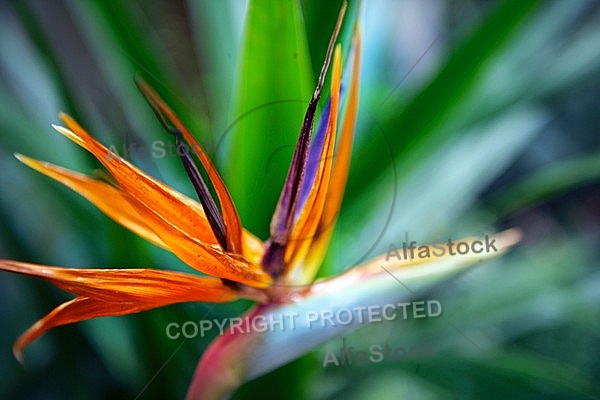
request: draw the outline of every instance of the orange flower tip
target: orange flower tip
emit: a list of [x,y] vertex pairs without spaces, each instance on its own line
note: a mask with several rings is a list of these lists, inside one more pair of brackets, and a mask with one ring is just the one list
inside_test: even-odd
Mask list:
[[83,140],[78,136],[70,130],[62,126],[51,124],[52,127],[61,134],[76,143],[83,146]]
[[73,134],[71,131],[64,127],[59,125],[53,124],[50,125],[57,131],[62,134],[66,136],[73,135]]
[[13,348],[13,354],[16,360],[24,367],[24,360],[22,351],[16,347],[16,344]]
[[65,121],[65,119],[72,119],[69,115],[64,112],[63,113],[62,111],[58,113],[58,117],[63,121]]
[[42,162],[34,159],[19,153],[14,153],[15,158],[21,162],[22,163],[34,169],[38,169],[40,164],[45,164]]
[[23,164],[35,170],[40,171],[41,165],[42,167],[45,163],[23,155],[19,153],[14,153],[15,158]]

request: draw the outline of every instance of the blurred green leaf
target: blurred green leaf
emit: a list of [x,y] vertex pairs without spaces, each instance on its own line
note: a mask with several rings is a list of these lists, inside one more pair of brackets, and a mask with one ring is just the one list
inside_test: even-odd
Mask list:
[[600,181],[600,154],[593,154],[572,160],[560,162],[526,176],[514,184],[490,196],[490,206],[500,216],[506,216],[559,194],[566,193],[585,184]]
[[309,55],[299,1],[262,1],[250,0],[248,7],[240,67],[234,100],[236,104],[234,116],[235,124],[225,138],[231,146],[226,162],[226,178],[244,225],[264,239],[268,236],[268,225],[280,192],[300,129],[304,113],[313,89]]
[[[432,141],[432,136],[439,139],[443,130],[439,129],[452,113],[469,95],[474,89],[478,78],[484,69],[485,63],[492,57],[502,51],[513,38],[513,34],[531,12],[542,3],[537,0],[507,0],[490,13],[468,37],[460,43],[438,73],[424,89],[398,112],[398,103],[394,101],[394,93],[390,91],[389,98],[381,99],[382,103],[375,105],[380,109],[383,105],[384,121],[380,124],[396,159],[407,157],[414,150]],[[351,197],[368,189],[373,181],[370,177],[379,175],[388,164],[373,162],[381,152],[381,145],[368,141],[357,153],[353,160],[351,175],[355,178],[349,180],[346,194]]]

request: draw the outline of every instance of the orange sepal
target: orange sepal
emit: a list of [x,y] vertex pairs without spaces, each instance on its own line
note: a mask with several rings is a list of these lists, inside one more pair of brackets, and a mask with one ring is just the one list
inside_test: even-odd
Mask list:
[[102,316],[115,316],[133,313],[182,302],[226,302],[234,300],[238,297],[237,293],[223,285],[220,279],[209,277],[202,277],[178,272],[147,269],[80,269],[55,267],[4,260],[0,260],[0,270],[8,271],[29,276],[34,276],[52,283],[62,289],[77,295],[78,297],[59,306],[45,317],[37,322],[19,337],[15,344],[13,350],[17,359],[22,360],[22,349],[48,330],[54,327]]
[[361,31],[357,28],[354,33],[353,44],[352,70],[348,94],[348,99],[340,129],[339,141],[336,148],[331,174],[326,190],[326,200],[323,205],[323,210],[313,234],[309,237],[299,237],[305,241],[310,242],[310,246],[303,259],[295,257],[290,268],[288,282],[299,284],[308,284],[313,280],[324,257],[332,234],[342,201],[347,180],[352,152],[352,147],[357,117],[360,80],[360,63],[362,51]]
[[341,47],[339,44],[335,50],[333,62],[331,89],[331,105],[325,140],[313,186],[301,211],[295,222],[290,241],[286,250],[286,264],[293,265],[299,260],[303,260],[307,252],[318,227],[326,200],[333,161],[338,119],[340,83],[341,79]]
[[319,224],[303,267],[306,271],[305,275],[312,278],[323,259],[329,243],[342,202],[347,181],[352,153],[352,147],[358,111],[358,106],[360,79],[360,63],[362,51],[362,40],[360,30],[357,26],[353,40],[353,51],[352,72],[348,94],[348,101],[341,126],[340,136],[327,193],[327,198]]
[[167,245],[152,231],[141,217],[139,213],[130,205],[126,195],[118,188],[106,183],[46,162],[36,160],[19,154],[15,154],[17,159],[31,168],[61,183],[70,188],[84,197],[97,207],[104,213],[115,221],[143,238],[160,247],[168,249]]
[[218,244],[207,220],[201,205],[197,202],[178,192],[152,177],[108,149],[97,141],[79,125],[76,121],[66,114],[58,114],[68,129],[58,126],[53,126],[56,130],[91,153],[107,168],[109,172],[117,181],[123,191],[127,193],[133,198],[152,208],[164,219],[171,222],[175,228],[190,236],[207,243]]
[[193,151],[198,157],[209,176],[219,200],[222,210],[222,215],[226,228],[226,232],[228,248],[230,252],[241,254],[242,248],[241,240],[242,236],[242,227],[239,216],[236,209],[230,194],[218,172],[202,147],[176,115],[171,109],[146,82],[140,79],[136,79],[136,83],[146,98],[153,103],[175,126],[182,134],[185,140],[191,147]]
[[54,127],[61,133],[92,153],[108,170],[118,182],[122,190],[128,195],[129,202],[144,219],[147,224],[175,255],[192,267],[202,272],[253,286],[264,286],[270,283],[271,279],[258,265],[234,258],[217,248],[216,241],[200,204],[163,184],[111,152],[91,136],[74,120],[66,114],[60,114],[68,129],[61,127]]

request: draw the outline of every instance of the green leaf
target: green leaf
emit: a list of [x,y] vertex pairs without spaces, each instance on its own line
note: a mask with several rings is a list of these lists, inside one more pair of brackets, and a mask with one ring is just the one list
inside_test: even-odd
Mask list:
[[236,105],[232,118],[235,124],[224,138],[231,147],[226,162],[226,179],[245,226],[262,237],[268,236],[268,224],[286,175],[306,107],[313,89],[310,63],[300,6],[297,1],[278,2],[274,1],[249,1],[240,68],[234,101]]
[[[480,124],[457,135],[451,135],[446,139],[418,151],[414,149],[410,160],[396,163],[396,172],[400,175],[394,188],[394,175],[389,173],[384,179],[374,180],[370,190],[353,198],[347,209],[348,216],[341,218],[336,228],[338,237],[329,250],[336,257],[330,261],[331,273],[337,273],[386,251],[390,243],[404,237],[407,231],[412,239],[420,243],[439,240],[448,235],[456,237],[462,228],[462,235],[471,235],[479,229],[488,230],[479,217],[480,227],[469,226],[465,229],[465,215],[477,200],[474,194],[480,192],[509,166],[527,144],[531,142],[549,117],[537,108],[514,108],[486,124]],[[382,200],[378,203],[372,203],[373,193],[380,199],[389,199],[387,203]]]
[[[485,64],[490,58],[504,50],[511,41],[514,32],[539,3],[539,1],[508,0],[502,4],[483,21],[456,49],[434,79],[398,113],[398,105],[394,100],[394,93],[383,99],[377,108],[384,106],[381,112],[385,112],[385,121],[380,125],[396,158],[405,157],[434,137],[440,137],[444,125],[454,112],[476,89],[476,84],[484,68]],[[370,160],[377,160],[381,153],[381,146],[371,140],[356,153],[350,175],[355,179],[350,179],[346,194],[350,196],[368,190],[373,177],[382,173],[387,164],[383,163],[374,163]],[[377,137],[378,133],[373,128],[373,134],[369,137]]]
[[513,185],[502,190],[494,196],[490,206],[501,216],[515,212],[556,195],[570,191],[585,184],[600,181],[600,154],[593,155],[565,161],[552,165],[523,178]]

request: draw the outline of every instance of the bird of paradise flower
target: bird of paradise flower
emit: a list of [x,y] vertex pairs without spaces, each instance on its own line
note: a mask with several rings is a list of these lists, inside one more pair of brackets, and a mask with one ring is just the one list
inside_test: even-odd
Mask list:
[[[111,183],[68,170],[52,164],[16,154],[21,162],[78,192],[115,221],[152,243],[174,254],[189,266],[209,276],[201,276],[178,272],[149,269],[81,269],[39,265],[0,259],[0,270],[36,277],[50,282],[77,297],[60,305],[33,325],[17,339],[13,347],[14,356],[21,362],[23,349],[49,329],[97,317],[124,315],[182,302],[230,302],[241,298],[255,301],[258,305],[246,315],[282,313],[292,306],[305,311],[353,286],[360,292],[369,293],[391,274],[397,273],[407,282],[426,281],[445,277],[476,261],[468,256],[450,260],[448,256],[432,262],[424,260],[385,260],[383,255],[334,278],[315,280],[331,237],[347,180],[358,108],[361,50],[361,30],[356,26],[352,40],[349,85],[342,90],[342,58],[340,45],[335,46],[345,10],[345,5],[339,16],[314,93],[308,105],[290,168],[271,223],[270,237],[265,243],[243,228],[232,199],[222,179],[206,153],[174,113],[147,83],[137,77],[136,83],[165,129],[175,136],[178,146],[190,145],[194,152],[179,152],[184,167],[199,198],[199,203],[174,190],[113,153],[97,141],[71,117],[61,113],[60,117],[66,127],[52,125],[59,132],[94,155],[116,181]],[[187,398],[222,398],[242,383],[292,359],[350,328],[346,326],[316,335],[304,345],[269,360],[257,356],[262,341],[257,332],[245,336],[229,332],[215,340],[200,361]],[[314,118],[331,59],[332,65],[330,94],[313,135]],[[518,232],[511,230],[496,235],[500,254],[519,240]],[[217,199],[213,198],[191,155],[196,154],[216,193]],[[357,296],[351,302],[365,301],[368,297]],[[342,93],[346,98],[346,106],[342,113]],[[343,302],[330,302],[331,307],[340,307]],[[492,255],[476,256],[477,261]],[[247,367],[249,361],[255,362],[252,368]]]

